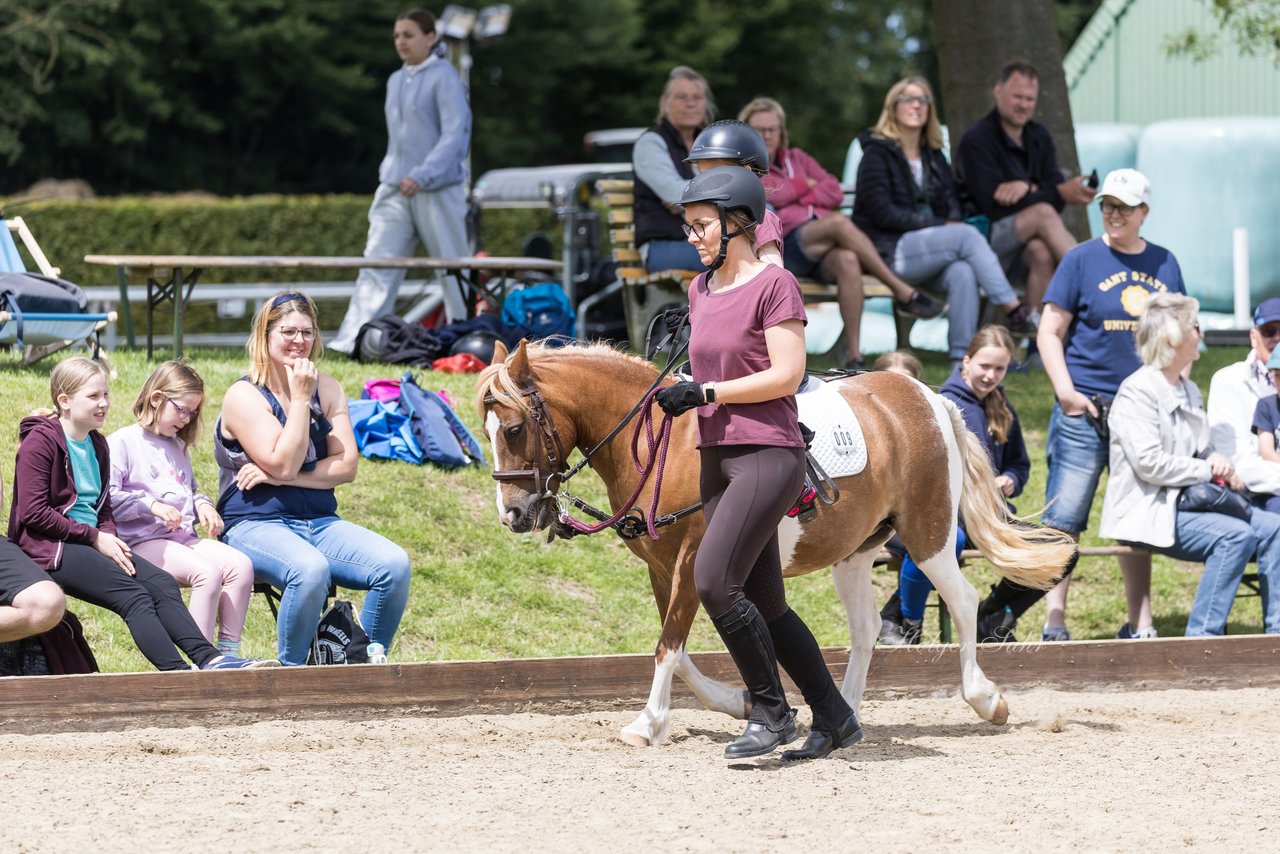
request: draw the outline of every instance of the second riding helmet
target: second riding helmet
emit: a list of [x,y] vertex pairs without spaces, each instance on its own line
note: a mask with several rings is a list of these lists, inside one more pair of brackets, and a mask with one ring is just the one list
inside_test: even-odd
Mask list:
[[768,150],[763,138],[757,130],[744,122],[736,120],[722,120],[709,125],[697,135],[685,163],[706,160],[730,160],[760,175],[768,174],[769,168]]

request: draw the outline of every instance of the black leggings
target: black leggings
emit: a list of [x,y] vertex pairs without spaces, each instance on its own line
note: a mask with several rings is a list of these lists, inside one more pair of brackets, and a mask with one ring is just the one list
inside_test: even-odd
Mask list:
[[173,577],[136,555],[131,558],[137,574],[130,577],[112,561],[90,545],[65,544],[60,568],[49,575],[70,595],[114,612],[124,619],[139,650],[159,670],[187,670],[191,669],[176,652],[175,644],[198,666],[203,666],[219,655],[218,651],[204,637],[182,600],[178,584]]
[[751,445],[709,446],[701,450],[701,492],[707,525],[695,562],[695,582],[701,602],[712,619],[725,614],[739,599],[748,598],[768,623],[787,613],[776,527],[795,501],[804,482],[804,448]]

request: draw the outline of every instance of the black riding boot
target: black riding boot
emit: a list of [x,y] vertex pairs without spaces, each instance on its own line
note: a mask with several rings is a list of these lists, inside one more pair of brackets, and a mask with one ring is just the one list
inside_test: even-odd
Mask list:
[[778,746],[796,739],[794,715],[787,702],[775,659],[775,653],[768,627],[753,603],[742,598],[725,613],[712,621],[742,676],[752,701],[752,707],[746,728],[742,735],[725,749],[725,757],[731,759],[755,757],[770,753]]
[[780,758],[784,761],[791,761],[823,758],[835,749],[850,746],[862,740],[863,734],[855,714],[836,687],[816,641],[807,626],[795,612],[789,609],[783,616],[768,624],[779,662],[801,691],[812,712],[813,722],[808,738],[800,749],[785,751]]

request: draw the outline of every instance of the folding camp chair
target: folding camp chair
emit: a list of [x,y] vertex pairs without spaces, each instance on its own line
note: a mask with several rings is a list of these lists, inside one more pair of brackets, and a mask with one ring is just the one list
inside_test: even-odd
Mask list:
[[[25,366],[81,342],[90,350],[92,357],[104,362],[110,370],[110,363],[100,345],[100,332],[116,319],[116,312],[101,314],[75,313],[36,313],[19,311],[15,305],[0,305],[0,344],[14,345],[21,353],[20,363]],[[51,265],[21,217],[0,221],[0,270],[8,272],[26,272],[26,267],[13,236],[18,235],[42,274],[56,278],[61,271]]]

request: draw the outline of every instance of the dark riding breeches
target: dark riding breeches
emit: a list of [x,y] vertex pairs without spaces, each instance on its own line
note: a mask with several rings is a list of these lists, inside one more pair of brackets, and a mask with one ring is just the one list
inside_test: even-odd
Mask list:
[[788,611],[783,584],[777,532],[778,525],[799,494],[804,482],[804,448],[751,445],[709,446],[701,450],[701,492],[707,525],[695,562],[695,582],[701,602],[711,618],[722,616],[742,597],[754,603],[766,621],[773,621]]

